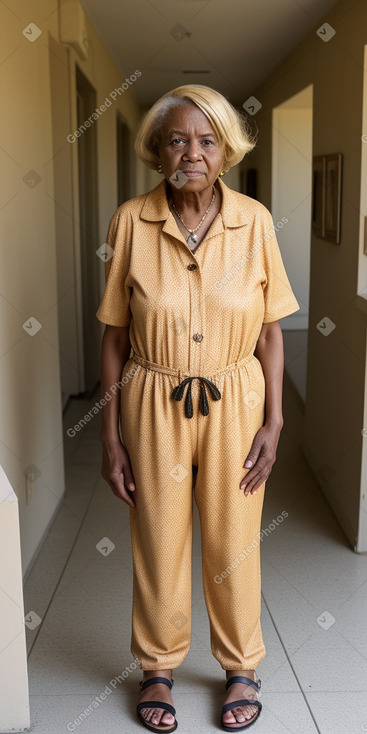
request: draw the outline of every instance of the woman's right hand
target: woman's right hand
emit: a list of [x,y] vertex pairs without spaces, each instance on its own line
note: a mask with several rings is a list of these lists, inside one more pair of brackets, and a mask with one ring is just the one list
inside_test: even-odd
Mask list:
[[112,442],[106,442],[102,440],[102,446],[103,450],[101,475],[112,489],[115,495],[124,501],[131,507],[135,507],[135,501],[129,494],[135,490],[135,485],[128,453],[126,449],[119,440]]

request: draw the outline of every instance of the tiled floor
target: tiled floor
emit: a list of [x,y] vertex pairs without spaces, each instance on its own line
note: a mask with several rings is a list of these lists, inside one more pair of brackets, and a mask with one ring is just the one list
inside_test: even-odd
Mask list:
[[[262,526],[266,528],[284,510],[289,515],[263,539],[261,548],[263,601],[262,623],[267,655],[256,671],[262,680],[262,714],[251,731],[263,734],[346,734],[367,732],[367,558],[353,553],[316,485],[300,451],[303,419],[301,405],[285,374],[283,403],[285,422],[273,471],[267,484]],[[74,731],[83,734],[120,734],[143,731],[135,715],[141,671],[135,667],[130,648],[132,569],[127,505],[118,500],[100,476],[99,416],[74,438],[65,437],[67,495],[25,585],[25,610],[35,610],[43,620],[34,632],[27,629],[32,730],[34,734],[60,734]],[[173,694],[181,734],[219,732],[218,720],[224,694],[224,672],[210,653],[209,630],[201,582],[199,522],[195,513],[193,596],[193,633],[190,653],[175,674]],[[94,405],[74,399],[65,413],[65,430],[76,422]],[[95,546],[105,536],[116,545],[113,551],[104,557]]]

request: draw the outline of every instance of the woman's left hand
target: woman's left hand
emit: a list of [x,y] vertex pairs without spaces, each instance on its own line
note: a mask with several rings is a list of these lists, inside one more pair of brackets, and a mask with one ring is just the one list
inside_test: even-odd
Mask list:
[[245,489],[244,495],[254,494],[261,485],[266,481],[270,474],[274,463],[276,459],[276,451],[282,426],[276,425],[274,426],[266,424],[259,429],[254,438],[251,449],[243,464],[244,468],[248,468],[245,464],[250,461],[252,462],[246,475],[240,483],[240,489]]

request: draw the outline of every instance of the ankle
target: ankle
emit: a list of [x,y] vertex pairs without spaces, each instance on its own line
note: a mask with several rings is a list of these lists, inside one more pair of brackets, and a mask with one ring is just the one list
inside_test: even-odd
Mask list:
[[164,677],[170,679],[168,680],[172,680],[172,669],[168,669],[164,670],[143,670],[143,680],[146,680],[152,677]]
[[226,670],[226,677],[227,679],[234,676],[242,676],[251,678],[255,678],[255,670],[253,669],[249,669],[245,670]]

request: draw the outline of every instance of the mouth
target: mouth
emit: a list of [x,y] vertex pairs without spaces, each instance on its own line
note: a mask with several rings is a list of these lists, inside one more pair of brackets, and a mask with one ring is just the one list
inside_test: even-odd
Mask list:
[[190,177],[196,177],[204,175],[205,174],[201,171],[195,170],[182,170],[182,174],[183,172],[185,176]]

